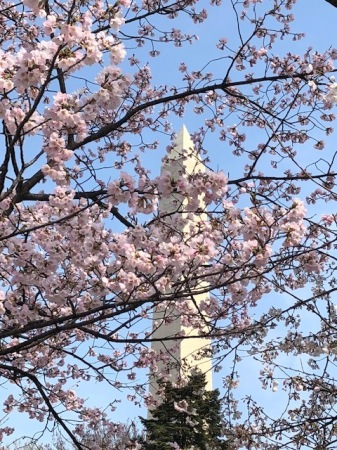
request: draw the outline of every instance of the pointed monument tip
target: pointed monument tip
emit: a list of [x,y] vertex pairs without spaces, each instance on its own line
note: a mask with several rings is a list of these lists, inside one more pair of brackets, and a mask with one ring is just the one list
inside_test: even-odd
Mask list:
[[194,150],[193,142],[189,133],[185,125],[183,125],[179,132],[176,135],[174,140],[172,149],[169,152],[167,156],[168,160],[179,160],[181,165],[185,165],[184,161],[188,154],[191,158],[191,154]]
[[185,125],[183,125],[179,132],[178,132],[176,136],[175,143],[176,150],[180,152],[184,149],[186,151],[193,149],[194,147],[191,137]]
[[190,140],[190,135],[188,130],[184,123],[182,127],[180,130],[177,134],[176,141],[182,141],[187,139],[185,138],[189,138]]
[[189,135],[189,132],[185,124],[183,124],[181,129],[180,132],[188,133]]
[[195,150],[194,144],[185,124],[184,124],[178,133],[177,133],[173,148],[167,156],[169,161],[179,161],[180,166],[185,168],[186,172],[191,174],[196,171],[204,171],[206,166],[202,163],[198,154]]

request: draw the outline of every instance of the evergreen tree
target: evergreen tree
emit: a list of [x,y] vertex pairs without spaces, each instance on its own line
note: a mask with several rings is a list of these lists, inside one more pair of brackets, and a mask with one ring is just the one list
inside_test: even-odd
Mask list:
[[196,450],[215,450],[228,449],[226,442],[219,438],[222,434],[221,415],[221,404],[218,390],[208,391],[205,389],[206,383],[204,374],[199,372],[191,375],[186,385],[182,387],[174,387],[171,382],[166,383],[164,390],[164,398],[161,404],[155,409],[151,411],[152,417],[148,419],[140,418],[145,428],[146,436],[146,440],[143,445],[143,450],[172,450],[172,443],[176,443],[183,450],[193,448]]

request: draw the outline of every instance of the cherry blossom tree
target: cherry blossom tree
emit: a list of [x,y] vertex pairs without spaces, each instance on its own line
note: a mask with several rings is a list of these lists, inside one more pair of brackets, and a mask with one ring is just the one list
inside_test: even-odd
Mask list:
[[[191,0],[117,0],[115,4],[105,0],[27,0],[16,2],[0,0],[0,113],[2,124],[0,187],[1,228],[0,293],[0,376],[7,393],[3,405],[5,414],[22,413],[23,417],[40,422],[42,433],[57,427],[80,450],[86,430],[119,422],[115,413],[117,394],[123,389],[131,403],[152,405],[143,376],[149,370],[155,371],[161,356],[151,351],[153,308],[171,311],[173,304],[187,326],[193,325],[196,336],[212,337],[214,367],[223,374],[227,437],[234,448],[265,449],[335,448],[337,436],[336,390],[337,314],[333,301],[336,285],[335,153],[332,143],[337,87],[333,77],[337,48],[321,53],[310,47],[299,54],[288,50],[302,42],[303,34],[293,30],[295,0],[211,0],[209,8],[232,17],[234,33],[215,39],[209,63],[187,62],[196,35],[186,32],[207,20],[206,2]],[[196,126],[191,131],[195,147],[208,170],[173,178],[166,172],[150,171],[148,154],[169,152],[174,144],[173,121],[193,114]],[[281,389],[286,402],[281,414],[274,415],[250,393],[241,401],[237,390],[240,363],[259,364],[258,384],[273,396]],[[164,83],[151,74],[160,63],[182,47],[185,61],[172,69],[172,85]],[[109,409],[86,402],[85,385],[92,392],[94,383],[103,383],[109,393]],[[182,198],[189,214],[182,214],[180,203],[172,214],[158,209],[160,199]],[[222,167],[213,164],[209,136],[218,152],[223,152]],[[209,297],[192,311],[190,299],[201,292]],[[3,421],[1,440],[15,431]],[[194,221],[197,214],[207,215],[207,220]],[[198,200],[201,195],[206,206],[201,212]]]

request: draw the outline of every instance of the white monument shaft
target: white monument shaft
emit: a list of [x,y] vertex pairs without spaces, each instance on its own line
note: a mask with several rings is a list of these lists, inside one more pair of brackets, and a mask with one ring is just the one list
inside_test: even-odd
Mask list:
[[[180,377],[185,377],[196,367],[206,375],[207,389],[212,390],[212,374],[211,339],[199,336],[199,330],[183,326],[181,313],[177,310],[173,303],[165,309],[160,309],[160,305],[153,313],[153,339],[152,348],[156,353],[164,355],[167,361],[158,363],[158,372],[150,374],[150,393],[156,398],[157,379],[168,374],[168,379],[174,382]],[[194,150],[193,143],[185,125],[177,136],[175,147],[168,156],[163,165],[162,172],[169,172],[173,180],[177,179],[183,173],[188,175],[205,171],[205,167]],[[168,214],[167,220],[176,227],[176,222],[182,214],[186,216],[186,205],[181,195],[173,193],[170,198],[161,200],[159,207],[161,215]],[[203,299],[207,298],[207,294],[198,294],[191,297],[189,306],[192,310],[192,314],[197,313],[197,306]],[[206,219],[206,214],[199,213],[189,214],[189,220],[196,223]],[[204,211],[205,205],[200,197],[198,211]],[[183,331],[186,338],[178,340],[173,338]],[[189,227],[184,227],[181,232],[188,233]],[[203,333],[207,334],[206,326]]]

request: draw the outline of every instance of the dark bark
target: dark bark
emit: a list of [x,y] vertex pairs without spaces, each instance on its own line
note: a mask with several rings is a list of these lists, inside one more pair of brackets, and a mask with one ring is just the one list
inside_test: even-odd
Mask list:
[[337,8],[337,0],[325,0],[332,5]]

